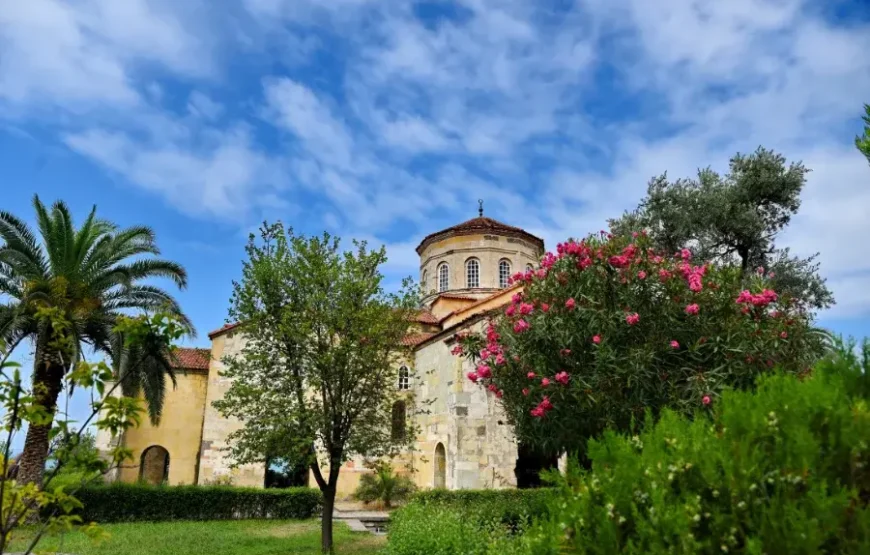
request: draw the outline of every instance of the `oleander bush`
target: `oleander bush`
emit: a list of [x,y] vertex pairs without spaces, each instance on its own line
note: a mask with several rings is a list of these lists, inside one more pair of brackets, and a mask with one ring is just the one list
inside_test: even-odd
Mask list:
[[194,520],[263,519],[305,519],[318,515],[321,509],[322,497],[318,489],[307,488],[266,489],[219,486],[158,486],[131,484],[113,484],[84,487],[76,495],[83,505],[80,515],[85,522],[94,521],[103,523],[114,522]]

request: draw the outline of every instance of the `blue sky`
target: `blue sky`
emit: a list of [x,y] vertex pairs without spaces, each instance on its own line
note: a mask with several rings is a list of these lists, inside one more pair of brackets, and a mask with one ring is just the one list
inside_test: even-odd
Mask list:
[[870,102],[870,9],[867,1],[735,0],[641,0],[577,1],[463,0],[419,2],[392,0],[70,0],[0,0],[0,185],[3,208],[30,219],[32,195],[67,201],[81,219],[93,203],[102,215],[124,225],[153,225],[165,255],[188,267],[191,286],[178,296],[201,333],[191,344],[207,346],[207,332],[224,323],[233,279],[238,276],[246,237],[264,219],[280,219],[304,233],[330,232],[386,244],[390,257],[387,275],[394,281],[417,272],[414,247],[424,234],[474,216],[478,198],[484,198],[488,215],[543,236],[551,248],[557,241],[603,228],[605,220],[637,204],[649,178],[666,171],[672,177],[692,176],[699,167],[725,168],[729,156],[765,145],[812,168],[800,213],[780,241],[802,255],[820,252],[820,262],[839,303],[820,320],[835,331],[859,336],[870,335],[870,217],[870,168],[853,146],[863,102]]

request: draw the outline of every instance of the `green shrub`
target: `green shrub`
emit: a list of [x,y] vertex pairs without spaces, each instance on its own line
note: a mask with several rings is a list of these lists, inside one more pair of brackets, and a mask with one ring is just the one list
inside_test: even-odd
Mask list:
[[354,494],[355,498],[365,503],[381,502],[387,508],[391,508],[393,501],[404,501],[416,489],[414,483],[408,476],[396,474],[388,463],[379,461],[371,465],[372,473],[361,476],[359,485]]
[[413,502],[393,514],[389,528],[389,541],[384,555],[453,555],[457,554],[470,555],[482,555],[487,554],[510,555],[516,543],[506,528],[498,526],[483,526],[478,522],[468,518],[468,513],[448,504],[424,504]]
[[115,522],[189,520],[261,519],[305,519],[317,515],[321,509],[322,497],[319,490],[308,488],[264,489],[218,486],[156,486],[129,484],[114,484],[83,488],[75,495],[84,505],[80,515],[85,522],[93,521],[102,523]]
[[863,379],[849,361],[842,358],[825,362],[813,377],[801,381],[793,376],[773,375],[759,379],[757,392],[725,392],[711,419],[700,415],[694,422],[667,410],[657,423],[648,422],[640,436],[626,437],[607,431],[601,440],[589,442],[592,471],[571,470],[562,485],[561,494],[552,501],[550,515],[533,526],[522,540],[529,554],[570,553],[610,554],[615,553],[744,553],[761,554],[870,553],[870,415],[868,405],[854,386],[854,379]]
[[419,492],[412,497],[412,504],[429,507],[446,507],[463,514],[465,519],[478,525],[496,523],[516,528],[534,517],[544,516],[548,509],[548,504],[555,492],[550,488],[536,489],[470,490],[456,490],[436,489]]
[[644,422],[645,410],[657,414],[665,408],[687,414],[714,406],[723,390],[751,388],[758,374],[772,372],[775,366],[785,373],[806,372],[823,352],[824,335],[811,328],[812,320],[800,300],[773,291],[770,278],[755,274],[746,279],[740,266],[696,263],[689,252],[654,252],[651,241],[641,233],[634,238],[593,236],[559,245],[558,255],[546,254],[538,270],[514,277],[525,287],[482,334],[461,337],[455,352],[464,354],[477,365],[467,377],[497,395],[520,442],[546,453],[583,452],[589,438],[598,437],[606,428],[628,433]]

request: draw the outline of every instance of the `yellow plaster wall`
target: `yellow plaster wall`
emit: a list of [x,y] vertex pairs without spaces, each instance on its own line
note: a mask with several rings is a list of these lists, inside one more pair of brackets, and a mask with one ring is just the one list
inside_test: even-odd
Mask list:
[[124,482],[134,482],[138,480],[141,457],[144,450],[153,445],[160,445],[168,451],[170,459],[168,483],[174,485],[195,483],[197,459],[199,449],[207,382],[207,375],[203,372],[189,372],[176,374],[177,387],[173,390],[171,382],[167,376],[167,390],[161,420],[159,426],[153,426],[145,414],[139,427],[127,431],[124,437],[125,446],[133,451],[133,461],[126,464],[120,473],[120,480]]

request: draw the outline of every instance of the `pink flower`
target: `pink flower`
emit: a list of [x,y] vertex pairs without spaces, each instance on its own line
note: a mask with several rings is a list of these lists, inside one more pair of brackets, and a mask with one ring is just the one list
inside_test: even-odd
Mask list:
[[670,343],[670,346],[675,349],[678,349],[680,345],[679,344],[676,340],[672,340]]
[[552,410],[553,406],[548,397],[544,396],[540,404],[541,407],[546,411]]
[[497,387],[495,384],[491,384],[488,386],[488,390],[492,392],[496,392],[498,388]]
[[541,407],[540,405],[530,411],[530,414],[534,417],[538,418],[542,418],[545,414],[545,411]]
[[567,372],[563,371],[561,372],[556,374],[554,377],[555,380],[563,385],[567,385],[569,381],[569,375]]
[[499,353],[496,357],[495,361],[496,365],[504,365],[506,361],[503,354]]
[[510,317],[514,316],[515,312],[515,305],[509,305],[505,311],[505,314],[509,317]]
[[710,404],[711,403],[711,399],[709,395],[706,395],[702,397],[702,402],[705,406]]
[[758,275],[763,275],[765,271],[764,267],[762,266],[760,266],[756,268],[756,271]]
[[458,344],[451,350],[451,354],[455,355],[459,355],[463,354],[463,346],[460,344]]
[[637,238],[638,236],[638,232],[632,232],[632,236],[633,238]]
[[501,390],[499,390],[495,392],[495,396],[498,398],[502,398],[503,396],[503,391]]
[[640,318],[638,313],[632,313],[627,315],[626,316],[626,322],[630,325],[634,325],[638,323]]
[[491,370],[489,366],[485,364],[480,364],[476,369],[478,376],[485,379],[491,377]]
[[522,333],[526,331],[530,328],[530,324],[526,321],[521,319],[514,324],[513,329],[514,333]]
[[541,381],[541,386],[544,387],[548,387],[550,383],[550,380],[547,378],[543,378]]
[[467,376],[469,380],[475,383],[478,381],[479,377],[477,373],[473,372],[468,372]]
[[691,315],[697,315],[699,312],[699,305],[697,304],[691,304],[687,306],[686,306],[685,310],[686,314]]
[[561,349],[560,351],[560,355],[565,356],[570,356],[570,355],[572,351],[569,349]]
[[788,333],[785,331],[784,331],[780,333],[780,337],[783,339],[786,339],[788,337]]
[[600,335],[594,335],[592,339],[593,343],[598,344],[600,344],[601,343],[601,339]]
[[624,255],[620,255],[618,256],[611,256],[608,261],[612,267],[619,268],[624,268],[630,264],[630,258]]
[[485,360],[489,358],[490,358],[491,354],[489,350],[485,348],[481,350],[479,354],[481,359]]
[[668,280],[672,275],[671,272],[665,269],[660,269],[659,271],[659,275],[660,281],[664,282]]
[[575,307],[576,303],[574,299],[573,298],[569,298],[565,303],[565,307],[569,310],[573,310]]
[[770,271],[768,274],[768,278],[774,278],[776,275],[774,271]]
[[522,394],[525,396],[527,396],[530,394],[530,390],[527,388],[523,388],[522,390]]
[[515,293],[512,297],[512,303],[514,304],[518,304],[523,301],[522,300],[522,293]]
[[530,303],[522,303],[520,306],[519,311],[521,315],[526,315],[531,314],[534,308],[534,305]]
[[536,376],[535,372],[530,371],[530,372],[527,373],[527,378],[530,379],[534,379]]
[[692,255],[691,250],[683,248],[685,249],[681,249],[680,253],[679,253],[681,258],[685,261],[687,262],[691,259]]
[[543,312],[548,312],[550,308],[550,305],[546,303],[542,303],[541,306],[542,313]]
[[638,279],[643,280],[647,277],[647,275],[645,271],[639,271],[637,274]]
[[546,268],[539,268],[535,273],[536,276],[540,279],[544,279],[547,275],[548,272]]

